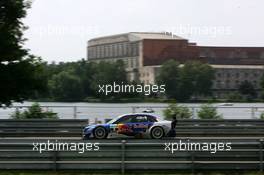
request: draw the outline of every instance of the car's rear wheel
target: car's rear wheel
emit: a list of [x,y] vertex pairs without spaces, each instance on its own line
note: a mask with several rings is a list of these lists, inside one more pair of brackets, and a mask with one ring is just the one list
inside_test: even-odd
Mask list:
[[99,127],[95,128],[93,132],[94,138],[99,139],[103,139],[107,138],[108,134],[107,130],[103,127]]
[[153,127],[155,128],[151,129],[151,134],[150,132],[151,138],[156,139],[160,139],[164,137],[164,132],[163,128],[159,127]]

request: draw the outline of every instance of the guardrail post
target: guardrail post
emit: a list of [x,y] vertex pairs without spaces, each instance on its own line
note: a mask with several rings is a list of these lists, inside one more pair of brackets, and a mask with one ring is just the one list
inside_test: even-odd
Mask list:
[[132,106],[132,112],[133,114],[136,113],[136,108],[138,107]]
[[126,174],[125,173],[125,148],[126,140],[122,140],[121,149],[121,153],[122,151],[121,156],[121,171],[122,175]]
[[[192,167],[191,171],[192,169],[192,174],[194,174],[195,168],[195,163],[194,150],[191,150],[191,157]],[[191,142],[191,141],[190,140],[190,142]]]
[[77,106],[75,106],[73,107],[74,119],[77,119]]
[[254,119],[255,119],[255,108],[253,106],[251,109],[251,118]]
[[15,110],[17,112],[19,112],[19,107],[16,107]]
[[54,151],[53,154],[53,169],[56,173],[57,169],[57,151]]
[[260,165],[259,163],[260,167],[259,166],[261,174],[263,171],[263,139],[260,139],[259,149],[259,153],[260,157],[259,156],[260,160],[259,159],[260,163]]
[[192,119],[195,119],[195,109],[196,108],[192,107]]

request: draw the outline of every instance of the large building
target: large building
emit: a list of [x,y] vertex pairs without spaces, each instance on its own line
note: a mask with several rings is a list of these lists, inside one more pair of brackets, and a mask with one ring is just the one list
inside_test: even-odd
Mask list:
[[186,39],[167,33],[147,33],[133,32],[122,34],[96,38],[89,41],[88,40],[87,55],[89,61],[112,61],[123,60],[126,65],[128,80],[142,82],[146,84],[154,84],[160,67],[166,60],[173,59],[181,63],[192,60],[197,60],[202,62],[211,64],[215,68],[216,72],[213,88],[214,91],[217,96],[221,96],[227,92],[236,91],[240,83],[246,80],[251,82],[257,90],[259,89],[260,79],[263,75],[264,69],[264,47],[221,47],[199,46],[195,43],[191,43]]

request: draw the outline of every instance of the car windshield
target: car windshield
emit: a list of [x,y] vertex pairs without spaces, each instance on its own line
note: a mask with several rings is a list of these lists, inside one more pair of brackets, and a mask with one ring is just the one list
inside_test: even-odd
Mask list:
[[162,121],[163,120],[159,117],[155,117],[158,122]]
[[117,117],[113,119],[111,119],[111,120],[106,123],[108,124],[112,124],[113,123],[122,117],[124,116],[120,116],[118,117]]
[[[125,116],[123,115],[121,116],[120,116],[110,120],[110,121],[107,122],[107,124],[112,124],[121,118]],[[155,115],[156,120],[158,121],[162,121],[160,117],[156,117]]]

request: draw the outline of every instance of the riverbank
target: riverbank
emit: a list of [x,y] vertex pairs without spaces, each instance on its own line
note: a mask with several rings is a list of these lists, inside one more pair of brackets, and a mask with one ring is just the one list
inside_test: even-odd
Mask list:
[[[43,108],[43,110],[51,110],[58,114],[59,118],[64,119],[71,119],[75,118],[80,119],[89,119],[93,121],[97,118],[98,120],[103,121],[106,119],[111,119],[123,114],[132,113],[140,113],[144,111],[155,111],[152,113],[158,116],[164,117],[163,111],[168,107],[169,103],[142,103],[144,102],[136,103],[93,103],[75,102],[77,103],[69,102],[65,103],[59,102],[38,102]],[[258,118],[264,111],[264,103],[213,103],[212,105],[217,108],[217,112],[222,115],[226,119],[254,119]],[[5,119],[9,118],[11,114],[15,112],[16,109],[22,110],[25,109],[33,104],[33,102],[26,102],[22,103],[14,103],[12,108],[0,108],[0,119]],[[202,103],[178,103],[179,105],[183,105],[187,107],[192,111],[194,118],[197,118],[197,113],[201,107]]]
[[182,102],[174,99],[154,98],[119,98],[121,99],[113,98],[104,99],[96,98],[87,98],[83,100],[80,99],[79,101],[57,101],[53,99],[47,98],[42,98],[38,99],[32,99],[28,101],[37,102],[53,102],[72,103],[80,102],[89,103],[173,103],[177,102],[182,103],[264,103],[264,99],[242,99],[238,100],[226,99],[215,99],[211,98],[199,99],[194,99]]

